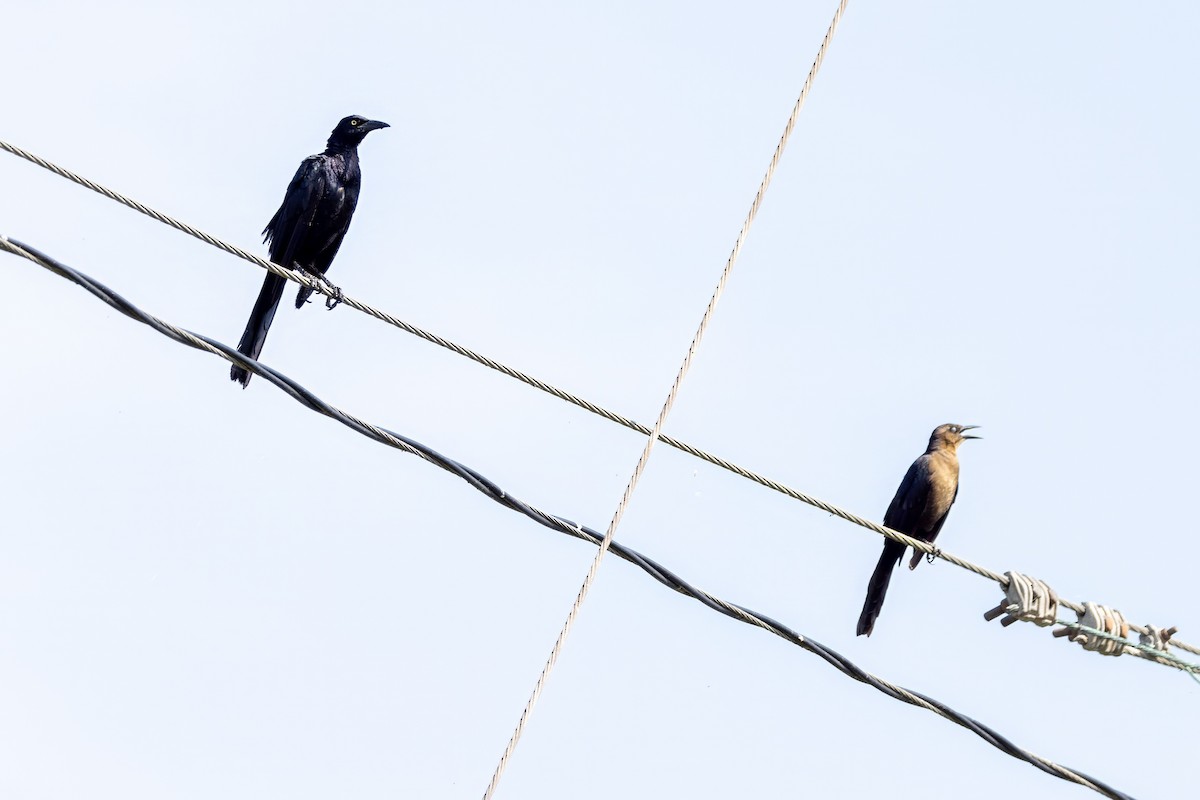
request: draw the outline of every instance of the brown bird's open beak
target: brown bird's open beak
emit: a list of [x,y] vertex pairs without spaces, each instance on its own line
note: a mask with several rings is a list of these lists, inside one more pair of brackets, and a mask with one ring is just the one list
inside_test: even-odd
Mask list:
[[[975,425],[965,425],[967,426],[962,426],[961,431],[964,432],[968,430],[976,429],[981,426]],[[981,439],[984,437],[973,435],[962,435],[961,438],[964,439]]]

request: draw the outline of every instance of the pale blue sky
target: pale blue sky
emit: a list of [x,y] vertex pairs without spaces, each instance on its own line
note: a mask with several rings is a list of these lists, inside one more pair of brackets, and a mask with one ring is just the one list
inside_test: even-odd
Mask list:
[[[875,520],[936,423],[980,423],[985,440],[963,446],[961,493],[939,543],[992,569],[1031,572],[1076,601],[1101,601],[1200,644],[1194,573],[1200,547],[1189,527],[1196,492],[1197,290],[1199,10],[1191,3],[851,4],[666,432]],[[6,524],[0,530],[0,796],[22,798],[480,797],[594,552],[502,508],[447,474],[309,413],[260,380],[239,391],[222,361],[177,346],[27,261],[0,256],[8,303],[0,319]],[[411,3],[404,5],[66,3],[21,4],[6,11],[4,138],[252,251],[297,165],[350,112],[393,124],[364,142],[360,211],[329,276],[352,296],[649,424],[658,412],[833,12],[835,3]],[[841,676],[815,657],[663,589],[626,562],[607,561],[496,797],[1085,797],[1085,791],[1004,756],[968,732]],[[663,447],[656,450],[617,537],[715,594],[777,618],[887,679],[942,700],[1036,752],[1143,798],[1187,796],[1200,688],[1182,674],[1133,659],[1091,656],[1037,628],[984,623],[999,589],[944,562],[897,575],[872,638],[852,635],[879,537]],[[523,500],[602,530],[644,445],[641,437],[345,308],[331,312],[281,308],[262,358],[327,400],[475,467]],[[0,231],[43,249],[172,322],[236,344],[262,278],[260,271],[9,155],[1,155]]]

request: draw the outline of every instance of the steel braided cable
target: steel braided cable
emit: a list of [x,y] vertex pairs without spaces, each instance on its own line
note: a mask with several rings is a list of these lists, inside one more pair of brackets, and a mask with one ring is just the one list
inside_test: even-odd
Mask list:
[[[415,440],[361,420],[329,404],[287,376],[214,339],[179,328],[144,311],[103,284],[24,243],[0,234],[0,249],[18,255],[86,289],[115,310],[189,347],[215,354],[264,378],[310,410],[328,417],[373,440],[414,455],[458,477],[499,504],[524,515],[546,527],[599,546],[604,537],[593,529],[541,510],[511,496],[490,479]],[[1079,771],[1052,762],[1019,747],[992,728],[932,698],[891,683],[865,671],[835,651],[762,614],[728,602],[696,588],[659,563],[615,541],[610,552],[635,565],[667,587],[733,619],[758,627],[818,656],[845,675],[867,685],[896,700],[924,709],[971,731],[992,746],[1051,775],[1088,788],[1114,800],[1132,800],[1131,796]]]
[[483,800],[491,800],[508,761],[514,752],[530,715],[559,656],[581,607],[591,587],[656,444],[725,288],[791,135],[848,1],[841,0],[823,39],[746,217],[737,236],[733,247],[656,420],[581,587],[531,693],[483,796]]
[[[882,526],[684,442],[660,433],[657,439],[674,448],[770,489],[834,515],[842,519],[992,580],[1007,588],[1007,580],[1003,575],[933,546]],[[237,247],[0,139],[0,149],[8,152],[224,251],[323,294],[328,294],[328,287],[303,274],[291,271]],[[342,303],[372,317],[613,422],[645,435],[653,433],[651,428],[618,414],[449,340],[427,331],[343,294]],[[1200,647],[1172,638],[1170,645],[1200,656]],[[1083,614],[1083,605],[1061,598],[1059,604]],[[1149,628],[1130,622],[1131,629],[1144,634],[1150,634]]]

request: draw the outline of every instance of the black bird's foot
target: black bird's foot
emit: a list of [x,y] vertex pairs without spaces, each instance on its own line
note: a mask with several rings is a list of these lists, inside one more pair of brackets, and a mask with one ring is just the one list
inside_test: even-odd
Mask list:
[[325,281],[329,291],[326,300],[326,306],[327,310],[332,310],[343,302],[343,293],[340,288]]
[[934,546],[932,551],[926,554],[925,558],[928,563],[932,564],[937,558],[941,556],[941,550]]
[[327,310],[331,310],[343,302],[343,292],[339,287],[333,284],[321,273],[308,273],[308,275],[317,285],[317,290],[326,296],[326,306]]

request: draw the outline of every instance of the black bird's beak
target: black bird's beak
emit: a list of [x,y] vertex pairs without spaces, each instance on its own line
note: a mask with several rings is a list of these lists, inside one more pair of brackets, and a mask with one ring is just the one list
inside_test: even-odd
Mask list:
[[[981,426],[975,425],[967,425],[961,427],[961,432],[965,432],[965,431],[979,428]],[[962,435],[961,438],[965,440],[966,439],[981,439],[984,437],[972,435]]]
[[379,129],[391,127],[388,123],[376,120],[368,120],[358,127],[360,131],[368,132]]

